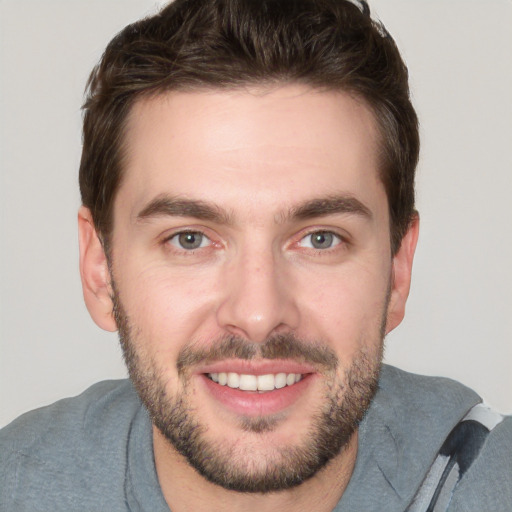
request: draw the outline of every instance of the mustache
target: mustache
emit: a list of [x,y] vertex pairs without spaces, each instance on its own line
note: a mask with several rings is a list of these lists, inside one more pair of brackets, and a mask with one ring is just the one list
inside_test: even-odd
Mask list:
[[308,341],[298,338],[293,333],[272,335],[264,343],[255,343],[243,338],[235,336],[228,336],[220,338],[206,347],[195,344],[184,347],[178,355],[177,366],[179,375],[184,375],[188,369],[200,364],[207,364],[226,359],[241,359],[245,360],[264,359],[272,360],[279,359],[292,359],[299,362],[308,363],[324,371],[335,371],[338,365],[338,357],[332,349],[317,342]]

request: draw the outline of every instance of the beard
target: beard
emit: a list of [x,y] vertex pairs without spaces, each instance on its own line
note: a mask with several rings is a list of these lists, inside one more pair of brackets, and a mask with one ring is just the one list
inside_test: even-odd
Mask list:
[[[338,357],[332,349],[318,342],[302,340],[290,334],[272,336],[263,343],[254,343],[242,338],[230,336],[212,341],[207,348],[191,343],[181,350],[176,365],[183,391],[172,394],[166,387],[166,377],[154,360],[139,350],[143,340],[139,329],[132,323],[122,305],[113,282],[114,311],[125,362],[132,382],[153,423],[171,444],[195,470],[209,481],[228,490],[250,493],[266,493],[288,489],[299,485],[316,474],[346,446],[363,418],[377,390],[381,364],[387,303],[374,339],[369,339],[362,347],[374,347],[373,350],[360,349],[349,367],[340,368]],[[208,437],[208,426],[201,423],[191,401],[190,373],[194,365],[228,359],[290,359],[311,364],[323,375],[325,383],[323,396],[311,417],[309,428],[301,443],[276,447],[262,455],[262,445],[266,448],[264,434],[276,429],[280,421],[277,415],[240,418],[241,435],[261,436],[259,443],[240,446],[233,440],[213,440]]]

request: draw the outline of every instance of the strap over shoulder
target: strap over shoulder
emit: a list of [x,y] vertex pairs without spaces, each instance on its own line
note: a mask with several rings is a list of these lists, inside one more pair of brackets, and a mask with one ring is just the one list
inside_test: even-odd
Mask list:
[[406,512],[445,512],[449,506],[455,487],[477,457],[488,435],[497,425],[503,421],[504,417],[486,405],[479,403],[470,409],[466,415],[452,430],[446,439]]

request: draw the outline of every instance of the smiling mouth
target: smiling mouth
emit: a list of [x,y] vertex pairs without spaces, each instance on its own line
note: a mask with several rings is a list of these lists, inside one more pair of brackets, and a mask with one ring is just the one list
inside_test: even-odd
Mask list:
[[302,380],[303,375],[298,373],[283,373],[259,375],[246,374],[242,374],[231,372],[221,372],[217,373],[209,373],[205,375],[214,382],[222,386],[227,386],[234,389],[238,389],[244,391],[254,391],[267,392],[293,385]]

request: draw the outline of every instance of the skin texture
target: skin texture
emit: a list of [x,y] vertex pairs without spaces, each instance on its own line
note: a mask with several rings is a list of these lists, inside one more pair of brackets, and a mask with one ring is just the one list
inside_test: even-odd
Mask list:
[[[309,444],[319,412],[333,402],[341,405],[354,387],[349,375],[357,375],[360,405],[351,421],[357,421],[374,392],[371,388],[381,361],[383,335],[398,325],[403,317],[418,230],[418,220],[413,221],[398,253],[391,257],[387,198],[378,176],[378,137],[373,116],[364,103],[340,92],[319,92],[295,84],[277,88],[227,91],[177,92],[139,101],[131,111],[126,138],[126,172],[115,202],[110,270],[87,209],[80,209],[81,269],[85,301],[94,320],[103,329],[117,329],[112,300],[116,296],[117,316],[131,373],[148,401],[167,395],[169,403],[185,402],[186,414],[202,427],[202,439],[222,453],[229,453],[223,463],[249,476],[261,475],[272,465],[291,465],[282,453]],[[332,510],[348,482],[357,454],[357,432],[350,436],[342,450],[334,450],[332,461],[299,486],[264,494],[237,493],[210,482],[197,473],[169,442],[161,428],[154,428],[155,462],[162,490],[173,511],[198,510],[266,510],[278,506],[285,510]],[[297,393],[271,408],[264,397],[242,407],[233,395],[221,401],[204,374],[213,371],[275,373],[289,365],[308,376]],[[270,359],[265,348],[277,336],[325,351],[336,360],[334,368],[310,360],[304,351],[277,353],[277,359]],[[248,362],[240,353],[218,350],[225,339],[236,339],[253,354]],[[191,241],[199,245],[191,251],[182,245]]]

